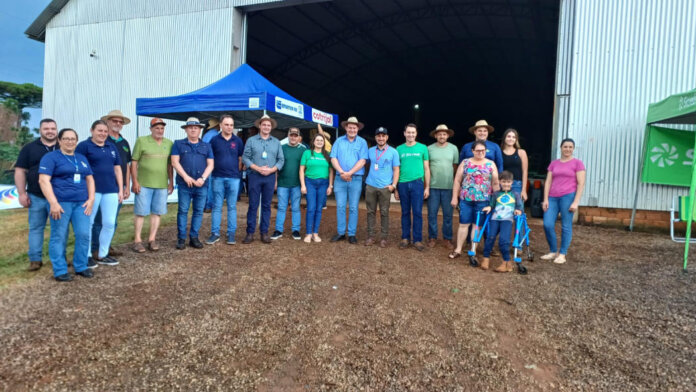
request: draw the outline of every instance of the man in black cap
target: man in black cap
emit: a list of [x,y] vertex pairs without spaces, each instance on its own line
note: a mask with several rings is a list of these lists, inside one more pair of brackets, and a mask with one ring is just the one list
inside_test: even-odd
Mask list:
[[391,196],[395,189],[399,177],[400,161],[398,151],[387,144],[388,138],[388,130],[380,126],[375,132],[375,139],[378,144],[368,150],[368,161],[369,172],[366,181],[366,190],[365,197],[367,209],[368,237],[365,243],[366,247],[372,245],[376,242],[375,237],[376,211],[378,203],[380,208],[381,234],[380,247],[386,247],[389,227],[389,209],[391,201]]

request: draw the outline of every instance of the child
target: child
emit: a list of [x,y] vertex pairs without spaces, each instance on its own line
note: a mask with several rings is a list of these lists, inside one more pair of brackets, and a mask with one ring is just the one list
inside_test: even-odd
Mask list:
[[500,182],[501,190],[492,194],[490,201],[490,205],[481,210],[486,213],[494,211],[489,223],[489,232],[485,242],[483,254],[484,258],[481,264],[481,269],[488,270],[489,259],[495,240],[496,236],[500,235],[499,246],[504,262],[499,267],[495,269],[495,272],[511,272],[513,269],[510,259],[510,244],[511,232],[513,225],[513,215],[519,215],[522,213],[523,205],[522,199],[518,193],[511,191],[513,180],[513,174],[508,171],[503,171],[500,175]]

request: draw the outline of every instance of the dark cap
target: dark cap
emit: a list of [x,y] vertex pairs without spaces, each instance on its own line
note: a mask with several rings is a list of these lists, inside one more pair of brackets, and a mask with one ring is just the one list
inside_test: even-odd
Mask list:
[[387,129],[383,127],[376,128],[375,135],[382,134],[388,135],[388,131]]
[[300,135],[300,133],[298,129],[296,128],[290,128],[288,131],[288,135],[293,135],[291,134]]

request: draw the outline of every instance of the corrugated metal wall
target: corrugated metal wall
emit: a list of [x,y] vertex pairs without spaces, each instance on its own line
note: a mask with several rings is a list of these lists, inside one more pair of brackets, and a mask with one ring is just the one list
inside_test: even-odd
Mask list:
[[[692,0],[662,0],[604,1],[579,1],[574,5],[572,46],[559,40],[557,94],[563,93],[565,89],[560,83],[568,76],[564,61],[572,57],[570,94],[567,127],[558,121],[557,136],[571,136],[577,141],[576,156],[583,160],[587,168],[587,185],[581,204],[605,207],[631,208],[639,170],[639,162],[643,144],[644,126],[648,104],[662,99],[670,95],[696,87],[696,2]],[[646,184],[641,186],[638,209],[668,210],[672,196],[683,193],[684,189]],[[563,115],[562,108],[556,107],[557,121]],[[562,7],[561,18],[567,18],[571,16]],[[561,20],[561,27],[565,27],[570,20]],[[561,5],[568,6],[575,1],[563,1]]]
[[[219,79],[231,72],[235,8],[225,8],[179,14],[58,27],[48,27],[46,35],[43,116],[55,118],[60,127],[74,127],[82,139],[88,136],[91,122],[112,109],[119,108],[128,116],[135,120],[135,99],[139,97],[151,97],[180,94],[198,89]],[[124,136],[133,143],[138,127],[134,121],[123,129]],[[173,121],[168,130],[168,138],[181,138],[185,135]],[[148,132],[148,119],[142,118],[139,125],[140,135]],[[73,1],[68,4],[88,4],[91,2]]]

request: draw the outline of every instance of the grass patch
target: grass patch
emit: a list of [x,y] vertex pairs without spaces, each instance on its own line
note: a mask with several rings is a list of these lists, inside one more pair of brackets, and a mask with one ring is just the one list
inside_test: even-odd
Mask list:
[[[28,258],[27,254],[28,244],[28,210],[24,209],[0,211],[0,221],[3,227],[2,234],[2,241],[0,241],[0,289],[4,288],[11,284],[28,280],[40,276],[46,277],[52,275],[48,252],[48,246],[50,231],[50,223],[47,223],[44,238],[44,246],[43,255],[44,267],[38,272],[27,272]],[[133,205],[124,205],[120,212],[118,219],[118,227],[112,241],[113,245],[133,242]],[[168,213],[162,217],[160,228],[176,223],[176,209],[173,210],[170,204]],[[74,248],[74,238],[71,231],[69,242],[67,256],[70,261]],[[149,230],[149,219],[146,217],[142,235],[146,237]]]

